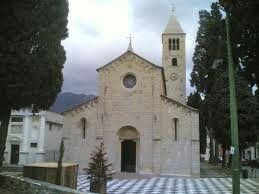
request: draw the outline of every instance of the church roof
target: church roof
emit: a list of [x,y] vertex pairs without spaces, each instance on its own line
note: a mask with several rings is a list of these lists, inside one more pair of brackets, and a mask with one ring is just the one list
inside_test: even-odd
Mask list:
[[175,15],[173,14],[172,14],[169,19],[168,23],[163,33],[164,34],[184,34],[184,32],[182,28]]
[[164,95],[161,95],[162,98],[166,99],[166,100],[178,105],[179,106],[181,106],[188,109],[192,111],[199,112],[199,110],[195,108],[191,107],[187,105],[177,101]]
[[61,113],[63,115],[74,110],[79,108],[83,106],[86,106],[90,104],[98,101],[98,96],[96,96],[92,98],[91,99],[86,101],[86,102],[81,103],[73,107],[66,110]]
[[108,66],[114,62],[115,61],[122,57],[128,53],[130,53],[141,59],[145,61],[149,64],[156,68],[160,69],[162,74],[163,86],[164,90],[164,94],[167,95],[166,85],[165,83],[165,79],[164,68],[155,64],[140,56],[133,52],[134,51],[130,49],[126,49],[128,50],[121,55],[116,58],[110,62],[104,65],[97,69],[96,68],[97,73],[99,70],[104,68]]
[[128,53],[130,53],[141,59],[145,61],[149,64],[157,68],[162,69],[164,68],[162,67],[157,65],[138,55],[131,50],[129,48],[126,52],[121,55],[110,62],[104,65],[97,69],[96,68],[97,73],[100,69],[102,69],[108,66],[114,62],[115,61],[122,57]]

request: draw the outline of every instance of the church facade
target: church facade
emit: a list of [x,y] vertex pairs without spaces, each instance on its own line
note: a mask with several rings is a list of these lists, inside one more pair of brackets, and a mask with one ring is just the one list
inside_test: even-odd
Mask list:
[[109,63],[97,69],[98,75],[98,88],[99,96],[88,102],[65,112],[64,113],[64,131],[66,150],[64,156],[66,161],[75,162],[79,163],[79,169],[87,168],[91,153],[100,142],[104,142],[113,169],[117,172],[132,172],[146,174],[177,175],[191,177],[200,177],[199,130],[199,111],[186,105],[186,82],[185,49],[185,34],[175,16],[171,15],[168,23],[162,35],[162,42],[163,46],[162,57],[162,67],[152,63],[135,53],[132,48],[130,43],[127,51]]

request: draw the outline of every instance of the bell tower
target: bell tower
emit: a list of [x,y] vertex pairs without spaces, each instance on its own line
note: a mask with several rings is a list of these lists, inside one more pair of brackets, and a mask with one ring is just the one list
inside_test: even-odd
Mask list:
[[166,84],[167,96],[182,103],[186,104],[186,76],[185,53],[185,39],[186,35],[182,29],[174,13],[171,13],[168,23],[162,35],[163,52],[162,57],[162,61],[164,69],[165,79]]

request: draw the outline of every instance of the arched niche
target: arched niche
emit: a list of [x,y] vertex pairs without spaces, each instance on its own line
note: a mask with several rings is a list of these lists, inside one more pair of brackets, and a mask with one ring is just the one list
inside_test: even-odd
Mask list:
[[120,138],[118,139],[125,140],[135,140],[139,139],[139,134],[138,130],[134,127],[130,126],[124,126],[122,127],[118,130],[117,135]]

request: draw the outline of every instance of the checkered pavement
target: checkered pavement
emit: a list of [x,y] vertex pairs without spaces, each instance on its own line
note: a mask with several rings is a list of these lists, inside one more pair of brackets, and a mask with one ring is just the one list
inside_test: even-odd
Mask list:
[[[154,178],[138,179],[114,179],[108,182],[108,193],[113,194],[132,194],[136,193],[141,194],[177,194],[181,194],[185,193],[192,194],[196,193],[203,194],[225,194],[232,193],[232,182],[231,178],[212,178],[190,179],[184,178],[152,177]],[[259,193],[259,183],[253,179],[241,179],[241,193],[248,194],[254,194]],[[79,191],[89,191],[89,183],[85,175],[79,175],[78,180],[78,187],[77,187]]]

